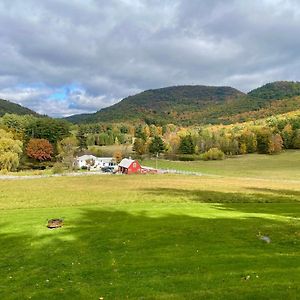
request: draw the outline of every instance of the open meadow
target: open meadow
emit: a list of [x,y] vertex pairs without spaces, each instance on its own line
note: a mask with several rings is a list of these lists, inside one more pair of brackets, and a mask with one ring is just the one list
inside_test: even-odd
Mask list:
[[[0,181],[0,299],[125,299],[298,299],[300,291],[300,152],[290,152],[277,156],[250,155],[218,162],[182,162],[174,163],[159,161],[159,164],[181,165],[185,169],[195,168],[210,176],[164,175],[107,175],[76,177],[57,177]],[[46,226],[49,218],[64,218],[64,227],[50,231]],[[269,237],[270,243],[265,242],[261,237]]]
[[[220,160],[212,161],[195,161],[185,162],[181,161],[157,160],[157,167],[161,169],[173,169],[185,171],[198,172],[208,175],[214,175],[236,177],[247,177],[265,179],[275,179],[282,180],[291,179],[300,180],[300,150],[289,150],[282,153],[274,155],[252,154],[235,156],[228,158],[224,161]],[[156,167],[156,159],[145,160],[141,163],[147,166]]]

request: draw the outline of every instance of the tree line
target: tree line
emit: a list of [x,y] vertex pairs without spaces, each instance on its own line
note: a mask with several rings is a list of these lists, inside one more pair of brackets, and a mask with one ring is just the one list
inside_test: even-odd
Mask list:
[[[183,127],[172,124],[163,125],[153,124],[128,124],[124,123],[116,124],[99,123],[95,124],[75,125],[63,120],[43,117],[37,117],[28,115],[22,116],[11,114],[6,114],[0,120],[0,169],[5,170],[28,169],[45,167],[55,165],[70,169],[74,167],[74,157],[81,154],[90,153],[101,156],[101,146],[123,145],[132,149],[131,155],[141,158],[148,156],[163,156],[168,159],[191,160],[201,159],[206,160],[223,159],[227,156],[238,155],[250,153],[275,154],[285,149],[300,149],[300,115],[294,114],[279,115],[262,120],[232,125],[199,126]],[[112,154],[119,161],[122,157],[122,153],[116,151]]]

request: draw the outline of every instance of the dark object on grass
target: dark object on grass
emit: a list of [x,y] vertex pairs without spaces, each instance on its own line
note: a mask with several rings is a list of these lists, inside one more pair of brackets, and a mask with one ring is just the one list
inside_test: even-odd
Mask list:
[[50,229],[53,229],[62,227],[63,225],[63,219],[50,219],[49,221],[48,219],[48,223],[47,227]]

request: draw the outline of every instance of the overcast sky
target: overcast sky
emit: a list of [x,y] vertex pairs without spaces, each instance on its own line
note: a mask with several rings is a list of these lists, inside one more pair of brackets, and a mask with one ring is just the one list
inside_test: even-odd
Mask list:
[[298,81],[300,77],[300,1],[292,0],[124,0],[0,0],[0,98],[19,103],[41,113],[53,116],[64,116],[77,113],[92,112],[119,101],[123,98],[146,89],[185,84],[229,85],[244,91],[248,91],[265,83],[277,80],[291,80]]

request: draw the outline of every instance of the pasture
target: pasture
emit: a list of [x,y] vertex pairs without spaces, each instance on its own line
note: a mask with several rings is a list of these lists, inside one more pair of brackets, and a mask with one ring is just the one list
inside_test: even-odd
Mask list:
[[[246,177],[266,179],[276,179],[280,180],[293,179],[300,179],[300,150],[289,150],[280,154],[272,155],[253,154],[234,156],[223,161],[190,161],[192,162],[174,161],[162,160],[158,159],[157,164],[158,168],[165,169],[175,169],[185,171],[200,172],[204,174],[211,175],[238,177]],[[147,166],[156,167],[156,163],[155,158],[151,160],[145,160],[141,163]]]
[[[264,165],[259,161],[256,165],[247,163],[253,158],[246,156],[237,159],[244,159],[249,172],[238,176],[239,168],[232,165],[232,161],[209,162],[206,173],[216,174],[222,168],[222,176],[144,175],[121,176],[115,175],[79,177],[57,177],[0,181],[0,299],[198,299],[296,299],[300,292],[300,188],[298,151],[287,156],[266,156]],[[65,224],[61,229],[49,230],[46,225],[49,218],[64,218]],[[280,160],[281,177],[277,179],[274,158]],[[268,236],[272,241],[268,244],[260,239],[261,235]],[[179,163],[188,167],[207,162]],[[294,156],[294,163],[291,169],[288,161]]]

